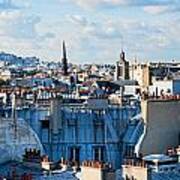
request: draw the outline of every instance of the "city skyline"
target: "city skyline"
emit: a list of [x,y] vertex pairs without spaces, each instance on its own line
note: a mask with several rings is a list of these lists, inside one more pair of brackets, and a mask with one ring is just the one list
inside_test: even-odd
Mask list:
[[70,62],[75,63],[83,63],[88,62],[105,63],[103,62],[115,63],[122,48],[127,52],[127,59],[131,60],[136,57],[142,61],[163,60],[180,60],[179,52],[180,44],[178,37],[180,29],[180,11],[180,2],[176,0],[100,0],[37,0],[28,0],[25,2],[22,0],[0,0],[0,51],[11,53],[24,56],[35,56],[39,57],[43,60],[60,61],[62,57],[62,41],[65,40],[67,45],[67,55]]

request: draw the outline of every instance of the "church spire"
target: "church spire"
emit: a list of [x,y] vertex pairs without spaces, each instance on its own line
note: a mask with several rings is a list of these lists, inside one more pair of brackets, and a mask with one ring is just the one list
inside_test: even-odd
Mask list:
[[65,41],[63,41],[63,58],[66,59],[66,50]]
[[66,54],[66,48],[65,41],[63,41],[63,52],[62,65],[63,73],[65,76],[68,75],[68,66]]

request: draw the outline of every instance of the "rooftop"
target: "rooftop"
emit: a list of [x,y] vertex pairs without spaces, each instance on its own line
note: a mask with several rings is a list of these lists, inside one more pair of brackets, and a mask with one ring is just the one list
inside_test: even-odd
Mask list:
[[147,161],[160,162],[165,162],[174,160],[170,157],[166,155],[162,154],[153,154],[149,155],[145,156],[144,155],[143,160]]

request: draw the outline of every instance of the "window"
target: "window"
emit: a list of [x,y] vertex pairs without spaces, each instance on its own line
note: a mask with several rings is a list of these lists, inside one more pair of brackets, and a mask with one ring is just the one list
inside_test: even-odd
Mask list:
[[129,175],[126,175],[125,180],[129,180],[131,179],[127,176]]
[[49,120],[43,120],[42,122],[41,120],[41,125],[42,129],[48,129],[49,127]]
[[70,147],[70,151],[69,149],[70,153],[69,160],[72,161],[74,161],[79,162],[80,160],[80,148],[78,147]]
[[99,161],[103,161],[104,159],[104,151],[103,147],[95,147],[94,150],[94,160]]

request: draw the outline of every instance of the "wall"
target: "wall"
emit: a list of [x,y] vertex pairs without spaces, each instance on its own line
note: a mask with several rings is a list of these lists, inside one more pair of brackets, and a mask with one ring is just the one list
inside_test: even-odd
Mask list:
[[174,94],[180,94],[180,81],[179,79],[177,80],[164,80],[160,81],[162,80],[155,81],[154,80],[153,85],[149,86],[149,90],[151,95],[154,93],[152,92],[156,93],[156,88],[158,88],[158,96],[162,95],[161,94],[161,90],[165,91],[162,93],[167,94],[167,91],[170,90],[170,94],[169,92],[168,94],[176,95]]
[[125,87],[124,92],[125,95],[134,95],[135,97],[137,89],[140,89],[140,86],[136,85],[125,85],[127,86],[123,86]]
[[180,100],[146,100],[141,102],[142,110],[142,116],[144,120],[147,127],[146,135],[145,136],[143,141],[141,145],[140,152],[144,154],[145,155],[152,153],[165,153],[168,148],[170,147],[174,147],[178,146],[179,142],[180,124]]
[[[38,135],[45,149],[45,151],[52,160],[58,161],[62,157],[66,160],[70,160],[70,148],[75,147],[80,148],[79,158],[81,162],[85,160],[94,160],[94,147],[102,147],[104,155],[104,160],[111,163],[113,167],[120,167],[121,163],[122,148],[120,142],[125,131],[126,130],[129,118],[135,115],[139,112],[139,108],[132,106],[109,106],[103,113],[99,113],[99,110],[95,110],[92,108],[87,108],[82,106],[76,105],[58,105],[58,102],[53,104],[55,110],[51,110],[52,115],[49,108],[33,107],[18,110],[18,116],[24,119],[28,122]],[[44,122],[49,120],[49,127],[42,127],[42,122]],[[104,113],[111,117],[105,118]],[[115,140],[114,136],[118,136],[118,141]]]
[[130,68],[130,79],[135,80],[137,80],[140,86],[144,88],[150,85],[150,74],[149,65],[147,64],[138,64],[134,63],[136,64],[132,64]]
[[173,90],[174,94],[180,94],[180,80],[178,79],[179,80],[174,80],[173,83]]
[[82,180],[87,180],[85,179],[90,180],[102,180],[102,173],[101,169],[97,168],[87,167],[82,167]]
[[115,177],[115,172],[113,171],[109,171],[105,169],[90,167],[86,167],[82,166],[81,168],[82,172],[82,180],[113,180],[117,179]]
[[144,167],[139,166],[123,165],[122,168],[122,175],[125,180],[127,176],[129,179],[132,179],[132,177],[137,180],[148,180],[148,169]]
[[158,94],[156,95],[160,96],[161,94],[162,89],[163,91],[164,92],[162,93],[167,94],[167,91],[170,90],[170,93],[168,94],[173,94],[173,81],[171,80],[166,80],[160,81],[161,80],[153,82],[153,85],[149,87],[150,94],[152,95],[154,91],[155,94],[156,92],[156,87],[158,90]]

